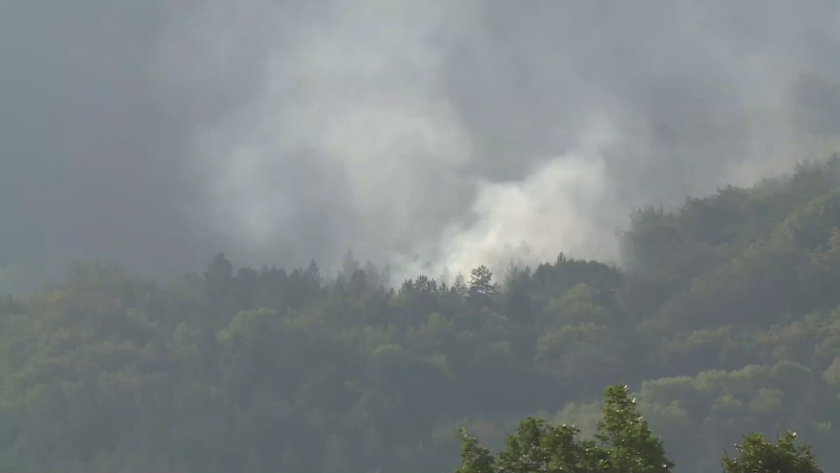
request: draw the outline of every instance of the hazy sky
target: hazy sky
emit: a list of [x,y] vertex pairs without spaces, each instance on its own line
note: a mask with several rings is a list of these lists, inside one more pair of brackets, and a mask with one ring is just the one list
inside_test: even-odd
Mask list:
[[195,269],[223,250],[239,264],[303,265],[313,258],[329,267],[351,247],[358,256],[416,271],[429,261],[432,273],[447,265],[459,270],[508,257],[505,249],[527,242],[536,258],[553,259],[560,250],[579,256],[615,259],[615,235],[635,205],[679,202],[686,194],[701,195],[727,182],[745,184],[787,169],[794,160],[827,152],[840,128],[840,47],[840,8],[835,1],[649,1],[369,0],[231,1],[214,0],[126,2],[79,0],[73,2],[9,1],[0,6],[0,105],[0,264],[41,264],[68,253],[115,260],[138,270],[171,271]]

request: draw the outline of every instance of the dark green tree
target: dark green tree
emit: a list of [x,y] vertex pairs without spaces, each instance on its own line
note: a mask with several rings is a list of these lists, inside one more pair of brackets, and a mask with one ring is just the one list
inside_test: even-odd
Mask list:
[[744,436],[740,444],[735,446],[739,454],[737,457],[730,457],[724,453],[723,462],[724,473],[822,473],[817,461],[808,444],[796,446],[797,436],[795,432],[787,432],[774,444],[766,440],[762,434],[756,433]]
[[598,432],[596,436],[606,451],[605,471],[620,473],[663,473],[670,472],[674,466],[673,462],[667,458],[662,440],[654,437],[647,422],[638,412],[635,398],[630,399],[628,385],[616,385],[606,389],[602,420],[598,423]]
[[611,386],[606,390],[603,411],[603,419],[599,422],[596,440],[578,438],[580,430],[575,426],[565,424],[557,426],[548,425],[541,419],[531,416],[522,422],[515,433],[508,436],[506,448],[494,456],[473,437],[469,437],[463,428],[459,432],[462,443],[462,461],[457,473],[628,473],[669,473],[674,467],[673,462],[666,457],[662,441],[654,437],[647,423],[637,412],[635,400],[629,398],[629,389],[626,385]]
[[493,281],[493,274],[487,266],[481,265],[471,271],[471,275],[468,285],[468,298],[473,304],[479,307],[486,307],[492,303],[492,299],[500,292],[500,286]]

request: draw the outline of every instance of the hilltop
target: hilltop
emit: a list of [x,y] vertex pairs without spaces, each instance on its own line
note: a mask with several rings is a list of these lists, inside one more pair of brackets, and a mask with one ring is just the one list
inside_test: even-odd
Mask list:
[[300,269],[237,268],[220,253],[205,270],[170,283],[137,277],[111,264],[77,263],[60,284],[53,284],[24,299],[5,297],[0,304],[0,468],[4,471],[370,471],[452,471],[458,464],[459,444],[455,428],[464,425],[495,447],[522,417],[535,414],[578,423],[584,431],[595,431],[603,387],[619,382],[638,387],[639,407],[679,465],[697,465],[700,471],[719,471],[720,453],[748,430],[771,434],[792,428],[810,440],[827,472],[840,466],[840,377],[840,158],[798,166],[789,178],[765,181],[751,188],[723,187],[711,196],[687,199],[679,209],[646,208],[636,211],[620,240],[629,264],[624,268],[562,256],[533,268],[513,268],[502,277],[481,266],[451,285],[420,274],[394,290],[383,285],[376,268],[349,261],[335,280],[324,280],[316,263]]

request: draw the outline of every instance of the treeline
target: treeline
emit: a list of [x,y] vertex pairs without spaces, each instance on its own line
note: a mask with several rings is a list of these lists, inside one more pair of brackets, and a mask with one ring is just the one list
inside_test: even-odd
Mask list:
[[679,471],[720,471],[720,452],[750,430],[770,435],[793,429],[812,443],[827,471],[840,467],[840,373],[840,159],[799,166],[790,178],[764,182],[752,188],[724,187],[711,197],[689,198],[679,210],[642,209],[632,215],[630,228],[620,238],[629,262],[624,269],[562,256],[535,268],[514,268],[498,277],[482,266],[450,283],[421,275],[389,289],[375,267],[348,259],[337,279],[324,279],[315,263],[304,269],[237,268],[220,253],[203,272],[164,282],[134,276],[113,265],[89,263],[73,265],[65,280],[24,299],[2,298],[0,312],[0,471],[204,471],[444,472],[458,467],[458,427],[465,426],[495,449],[524,417],[538,415],[552,422],[574,422],[587,434],[597,432],[602,387],[618,380],[637,387],[638,408],[666,443]]

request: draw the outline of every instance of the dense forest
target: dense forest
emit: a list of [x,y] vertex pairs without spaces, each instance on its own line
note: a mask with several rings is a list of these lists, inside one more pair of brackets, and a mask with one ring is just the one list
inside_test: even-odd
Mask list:
[[643,208],[632,214],[630,227],[619,236],[627,263],[620,267],[560,255],[555,261],[532,268],[512,266],[500,275],[483,266],[451,281],[421,274],[391,289],[378,269],[348,258],[335,278],[324,278],[315,262],[303,269],[237,268],[219,253],[202,272],[163,282],[135,276],[112,264],[78,263],[69,268],[65,279],[24,298],[3,297],[0,306],[0,471],[366,472],[454,472],[461,453],[460,426],[496,450],[523,419],[540,417],[552,425],[575,424],[583,437],[598,434],[604,386],[625,383],[633,388],[639,411],[662,440],[677,472],[721,471],[721,455],[750,431],[774,438],[792,429],[810,443],[826,471],[840,471],[840,313],[840,158],[823,162],[800,164],[788,178],[764,181],[751,188],[724,187],[712,196],[687,199],[679,209]]

